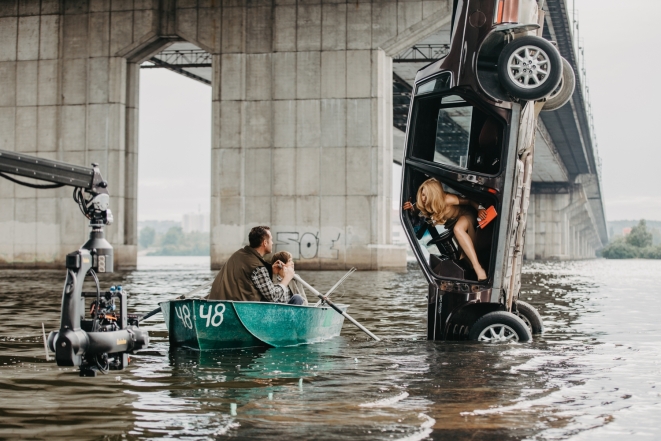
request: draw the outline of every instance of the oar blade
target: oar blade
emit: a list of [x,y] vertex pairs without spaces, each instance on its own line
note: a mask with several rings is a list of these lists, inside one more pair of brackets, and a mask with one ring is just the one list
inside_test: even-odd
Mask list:
[[294,279],[301,283],[304,287],[321,299],[323,300],[337,312],[344,316],[346,318],[352,323],[376,341],[380,341],[380,339],[368,330],[345,312],[340,311],[334,304],[305,281],[298,275],[294,274]]

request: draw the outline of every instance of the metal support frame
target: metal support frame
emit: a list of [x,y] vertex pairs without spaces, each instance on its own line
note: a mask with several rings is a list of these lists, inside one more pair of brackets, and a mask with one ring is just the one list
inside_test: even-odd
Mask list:
[[182,67],[210,67],[212,62],[212,58],[211,54],[201,49],[194,49],[190,50],[164,50],[153,57],[165,63]]
[[406,127],[411,100],[412,86],[410,85],[403,79],[393,72],[393,125],[400,130],[404,132],[406,131]]
[[206,85],[211,85],[211,81],[208,80],[187,70],[189,68],[212,68],[212,58],[211,54],[201,49],[195,50],[165,50],[148,60],[153,65],[145,64],[139,66],[143,69],[158,68],[165,68],[174,72],[202,83]]
[[444,57],[449,53],[450,45],[448,44],[420,44],[407,49],[394,57],[393,62],[396,63],[408,63],[431,62],[436,61]]

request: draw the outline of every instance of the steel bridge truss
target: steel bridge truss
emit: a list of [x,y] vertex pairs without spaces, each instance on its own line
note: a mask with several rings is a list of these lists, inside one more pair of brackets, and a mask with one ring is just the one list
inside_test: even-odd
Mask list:
[[182,75],[200,82],[207,85],[211,85],[210,81],[187,70],[191,68],[212,68],[212,58],[211,54],[201,49],[195,49],[191,50],[165,50],[146,61],[153,64],[142,64],[141,68],[145,69],[154,68],[165,68]]
[[448,54],[450,48],[450,44],[420,44],[405,50],[394,57],[393,62],[398,63],[410,63],[431,62],[436,61],[444,57]]

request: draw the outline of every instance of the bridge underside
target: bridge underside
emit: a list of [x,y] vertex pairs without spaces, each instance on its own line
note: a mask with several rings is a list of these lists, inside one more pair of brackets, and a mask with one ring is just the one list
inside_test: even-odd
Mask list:
[[[393,101],[393,57],[400,62],[415,43],[446,37],[452,2],[448,0],[385,1],[332,3],[255,1],[235,4],[197,0],[137,0],[130,2],[42,2],[37,0],[0,2],[0,148],[79,164],[99,163],[110,184],[112,212],[119,214],[107,233],[115,248],[117,267],[135,267],[137,252],[138,89],[140,64],[165,65],[188,64],[178,72],[213,87],[211,263],[214,269],[246,241],[250,227],[269,223],[276,239],[276,249],[292,251],[302,268],[340,269],[355,266],[361,269],[397,268],[405,266],[405,248],[391,244],[391,163],[399,156],[396,126],[398,98]],[[595,205],[595,193],[587,191],[590,172],[574,173],[558,148],[554,133],[541,130],[537,147],[536,181],[567,186],[541,190],[533,199],[536,238],[529,258],[567,258],[588,256],[604,242],[598,226],[604,214],[585,209]],[[87,227],[65,189],[38,193],[0,180],[0,265],[18,267],[61,267],[65,255],[86,241]],[[184,51],[200,48],[209,57],[175,61],[162,51]],[[396,63],[396,74],[415,68],[415,62]]]

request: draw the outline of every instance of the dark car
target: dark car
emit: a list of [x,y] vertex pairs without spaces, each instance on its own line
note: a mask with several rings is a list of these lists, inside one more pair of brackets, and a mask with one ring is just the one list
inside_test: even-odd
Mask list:
[[486,280],[480,280],[457,241],[453,229],[420,215],[416,210],[401,210],[401,221],[416,257],[429,284],[428,339],[468,339],[486,341],[526,341],[544,329],[536,309],[518,299],[523,244],[530,187],[536,125],[539,111],[555,109],[566,103],[573,92],[574,73],[552,43],[540,37],[543,14],[535,0],[468,0],[455,2],[450,51],[446,57],[421,69],[416,76],[407,128],[402,180],[401,203],[415,203],[419,186],[430,178],[438,180],[445,192],[494,210],[497,215],[489,224],[477,228],[472,243],[480,264],[487,274]]

